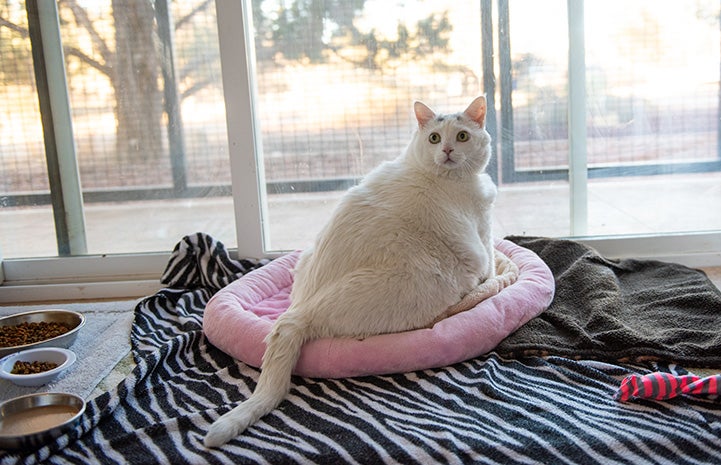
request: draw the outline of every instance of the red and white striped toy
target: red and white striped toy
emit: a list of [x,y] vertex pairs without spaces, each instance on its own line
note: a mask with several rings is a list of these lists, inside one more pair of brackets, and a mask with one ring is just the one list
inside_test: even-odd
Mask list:
[[626,402],[635,398],[658,400],[670,399],[682,394],[696,396],[715,396],[719,393],[718,389],[721,384],[721,374],[701,378],[695,375],[675,375],[668,373],[657,372],[646,375],[631,375],[624,378],[614,398],[622,402]]

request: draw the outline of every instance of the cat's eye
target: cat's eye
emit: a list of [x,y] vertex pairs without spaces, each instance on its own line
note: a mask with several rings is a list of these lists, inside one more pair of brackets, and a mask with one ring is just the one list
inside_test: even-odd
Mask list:
[[428,139],[431,144],[436,144],[440,143],[441,139],[441,137],[438,133],[434,132],[430,134],[429,139]]
[[456,139],[458,140],[456,141],[463,142],[468,141],[470,137],[469,133],[466,131],[460,131],[457,135]]

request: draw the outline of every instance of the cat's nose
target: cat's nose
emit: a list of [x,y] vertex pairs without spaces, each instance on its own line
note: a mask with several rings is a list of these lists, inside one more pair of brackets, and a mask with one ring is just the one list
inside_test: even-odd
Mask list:
[[450,155],[451,151],[452,153],[454,149],[451,147],[445,147],[441,150],[447,155]]

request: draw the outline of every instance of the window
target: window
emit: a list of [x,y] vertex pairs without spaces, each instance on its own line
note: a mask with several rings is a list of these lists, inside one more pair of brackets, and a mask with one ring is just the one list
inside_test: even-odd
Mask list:
[[[718,4],[698,1],[693,9],[676,2],[567,2],[561,0],[497,2],[387,2],[368,0],[356,4],[331,2],[314,12],[312,2],[253,2],[250,71],[258,136],[263,241],[266,251],[308,246],[341,193],[322,193],[323,189],[351,185],[372,167],[401,153],[412,129],[410,102],[418,97],[445,110],[460,110],[482,89],[494,99],[497,112],[490,129],[496,141],[496,164],[489,169],[501,188],[496,211],[496,233],[583,237],[682,234],[721,230],[720,206],[721,154],[719,147],[719,27]],[[583,93],[570,96],[573,85]],[[568,69],[569,60],[576,60],[576,68]],[[575,148],[569,127],[576,131]]]
[[[7,0],[0,13],[6,27],[0,27],[3,37],[2,84],[2,157],[0,191],[3,201],[0,241],[5,258],[150,252],[166,250],[182,235],[204,228],[224,214],[230,220],[223,225],[214,223],[215,235],[231,246],[235,246],[225,119],[214,3],[209,1],[171,2],[166,0],[117,2],[114,9],[110,2],[67,1],[56,4]],[[59,54],[62,46],[65,58],[58,71],[50,59],[36,60],[36,73],[47,74],[47,87],[36,85],[31,50]],[[57,126],[55,132],[43,134],[42,114]],[[44,141],[57,147],[57,163],[46,152]],[[66,122],[59,102],[63,93],[71,116]],[[70,218],[54,218],[53,212],[64,207]],[[82,190],[82,197],[73,202],[71,190]]]
[[[519,234],[579,237],[595,243],[603,253],[669,258],[704,265],[718,262],[721,236],[721,141],[719,123],[719,4],[700,0],[690,6],[671,1],[594,2],[549,0],[423,2],[272,0],[237,2],[141,0],[115,3],[74,0],[55,2],[1,0],[0,5],[0,136],[0,246],[5,281],[0,300],[18,300],[42,283],[92,282],[93,286],[69,286],[68,296],[103,297],[144,292],[154,287],[172,246],[184,235],[203,230],[247,257],[307,247],[343,192],[377,164],[400,154],[412,131],[411,102],[419,98],[440,111],[458,111],[482,91],[494,102],[488,125],[496,143],[491,173],[499,186],[495,235]],[[52,136],[65,145],[57,162],[45,153]],[[54,76],[46,90],[34,74]],[[66,100],[67,125],[56,100]],[[40,122],[54,115],[50,133]],[[35,25],[26,11],[40,10]],[[36,295],[52,297],[55,289]]]

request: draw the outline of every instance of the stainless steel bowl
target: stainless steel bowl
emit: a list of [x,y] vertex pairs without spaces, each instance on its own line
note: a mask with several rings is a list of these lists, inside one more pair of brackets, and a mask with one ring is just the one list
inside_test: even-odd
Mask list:
[[66,393],[37,393],[14,398],[0,404],[0,448],[7,449],[35,449],[65,433],[77,424],[85,409],[85,403],[83,399],[75,395]]
[[48,322],[62,323],[71,328],[68,332],[59,336],[34,343],[16,346],[4,347],[0,347],[0,357],[23,350],[40,347],[55,347],[68,348],[75,340],[79,331],[85,323],[85,317],[80,313],[68,310],[58,309],[43,310],[24,312],[0,318],[0,326],[15,326],[25,322],[29,323]]

